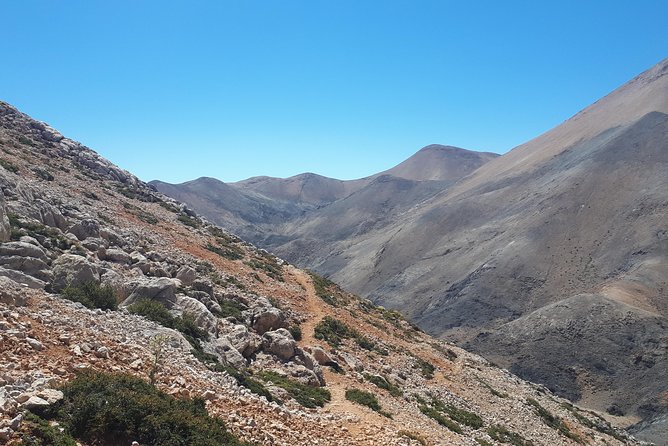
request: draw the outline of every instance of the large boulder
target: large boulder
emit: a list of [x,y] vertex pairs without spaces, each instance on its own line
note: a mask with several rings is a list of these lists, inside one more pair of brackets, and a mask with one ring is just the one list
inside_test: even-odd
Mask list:
[[50,281],[52,278],[52,274],[47,264],[42,260],[34,257],[12,256],[4,256],[0,255],[0,267],[2,267],[22,272],[28,275],[44,281]]
[[77,223],[72,226],[68,231],[70,233],[76,236],[78,240],[82,241],[90,237],[94,238],[98,238],[100,235],[100,226],[98,221],[94,219],[84,219]]
[[176,290],[179,282],[174,279],[168,278],[142,278],[130,284],[132,291],[128,297],[121,305],[127,306],[143,298],[157,300],[165,304],[168,308],[172,308],[176,303]]
[[245,358],[249,358],[259,350],[262,343],[261,338],[253,333],[250,332],[246,326],[239,324],[233,327],[226,335],[235,349],[239,351]]
[[252,326],[255,331],[261,335],[271,330],[275,330],[281,328],[286,328],[286,322],[283,314],[279,309],[272,307],[268,308],[259,308],[253,313],[252,320]]
[[188,314],[192,316],[196,324],[208,332],[215,334],[217,331],[217,319],[208,309],[204,304],[193,298],[181,295],[176,296],[176,300],[174,308],[180,311],[184,314]]
[[131,256],[127,253],[121,249],[112,248],[104,250],[100,249],[97,254],[102,254],[103,260],[107,260],[113,262],[125,264],[131,264]]
[[26,306],[26,297],[25,290],[18,284],[9,278],[0,276],[0,303],[6,304],[10,306]]
[[44,262],[48,260],[46,253],[41,247],[27,242],[19,241],[14,242],[4,243],[0,245],[0,256],[6,257],[9,256],[28,257],[38,259]]
[[278,330],[265,332],[262,338],[262,347],[265,352],[273,355],[282,360],[287,361],[294,357],[296,353],[297,344],[296,343],[289,331],[283,328],[279,328]]
[[235,368],[242,368],[247,366],[247,362],[238,350],[232,345],[227,337],[221,337],[210,342],[208,348],[224,363],[232,366]]
[[192,284],[197,278],[197,272],[192,268],[186,265],[179,269],[176,275],[176,278],[181,281],[184,286],[188,286]]
[[47,282],[28,275],[20,271],[13,270],[0,267],[0,277],[5,277],[19,284],[21,284],[33,289],[43,289],[47,286]]
[[27,214],[31,217],[43,223],[44,225],[64,230],[69,226],[67,219],[65,218],[57,207],[41,199],[37,198],[30,201],[30,205],[27,209]]
[[4,195],[0,189],[0,242],[5,242],[10,240],[11,230],[10,223],[8,217],[5,201]]
[[52,290],[57,293],[69,285],[77,286],[87,282],[99,282],[101,270],[97,265],[91,263],[84,257],[72,254],[63,254],[54,261],[52,265],[53,275]]

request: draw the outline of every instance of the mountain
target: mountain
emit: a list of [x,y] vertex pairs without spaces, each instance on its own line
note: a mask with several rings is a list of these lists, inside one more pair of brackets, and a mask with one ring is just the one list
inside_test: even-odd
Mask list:
[[[353,199],[362,190],[275,227],[273,237],[260,234],[258,243],[289,260],[318,271],[349,289],[389,308],[399,309],[426,331],[476,351],[525,378],[542,383],[555,392],[612,415],[628,424],[643,420],[635,429],[639,436],[665,444],[668,382],[661,378],[668,371],[667,294],[668,252],[666,218],[668,163],[668,60],[663,61],[550,131],[427,192],[421,182],[394,184],[393,200],[386,201],[377,193],[369,193],[391,209],[384,217],[380,205],[365,212],[366,199]],[[408,177],[422,168],[399,169]],[[433,173],[426,169],[423,178],[435,178]]]
[[[433,144],[425,147],[403,162],[393,168],[368,177],[348,181],[329,178],[310,173],[306,173],[287,178],[255,177],[235,183],[225,183],[212,178],[202,178],[179,184],[171,184],[156,180],[149,183],[167,195],[187,203],[195,210],[215,222],[251,241],[262,245],[275,246],[266,239],[295,240],[302,243],[306,234],[293,231],[305,224],[312,227],[316,220],[322,222],[323,227],[312,229],[316,244],[325,233],[332,239],[341,240],[351,233],[369,225],[370,220],[391,220],[394,210],[404,209],[466,176],[482,165],[498,156],[492,153],[476,152],[454,147]],[[337,220],[338,236],[331,236],[329,227],[332,216],[342,217],[333,213],[346,207],[341,202],[349,203],[361,212],[346,212],[345,221]],[[318,211],[325,208],[324,214]]]
[[140,444],[393,445],[570,445],[583,444],[602,445],[641,444],[597,414],[580,408],[537,385],[524,381],[478,356],[425,334],[401,316],[347,292],[317,274],[307,273],[215,226],[182,203],[168,197],[76,142],[0,101],[0,440],[4,444]]

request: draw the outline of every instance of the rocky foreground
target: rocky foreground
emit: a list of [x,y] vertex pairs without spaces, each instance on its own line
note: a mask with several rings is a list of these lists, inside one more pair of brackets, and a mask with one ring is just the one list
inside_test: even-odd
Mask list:
[[84,370],[132,374],[179,398],[203,398],[208,414],[223,420],[229,432],[245,443],[267,445],[549,445],[572,444],[611,445],[638,443],[596,414],[578,409],[540,386],[525,382],[479,357],[428,336],[396,314],[340,290],[334,283],[296,268],[216,227],[177,201],[169,199],[84,146],[0,102],[0,370],[0,443],[31,444],[25,418],[63,400],[62,386]]

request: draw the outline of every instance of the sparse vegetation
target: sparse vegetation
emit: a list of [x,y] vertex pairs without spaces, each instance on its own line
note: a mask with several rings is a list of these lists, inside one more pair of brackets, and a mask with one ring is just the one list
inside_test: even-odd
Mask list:
[[193,348],[199,355],[195,354],[203,362],[207,362],[199,340],[208,340],[208,334],[196,324],[194,318],[191,314],[185,313],[179,317],[174,317],[164,305],[157,301],[148,299],[141,299],[127,307],[129,311],[134,314],[138,314],[167,328],[171,328],[180,331]]
[[34,167],[32,170],[38,177],[46,181],[54,181],[54,177],[48,170],[38,167]]
[[430,362],[419,357],[412,355],[416,362],[412,368],[419,369],[424,378],[429,379],[433,379],[435,370],[435,366]]
[[291,325],[288,329],[288,330],[291,334],[294,340],[299,341],[301,341],[303,336],[301,327],[298,325]]
[[365,391],[360,389],[353,388],[351,389],[347,389],[345,393],[345,398],[350,401],[367,407],[376,412],[380,413],[380,414],[389,418],[392,418],[391,414],[383,411],[376,397],[373,393]]
[[201,223],[198,219],[182,214],[177,217],[177,220],[187,226],[194,228],[199,228],[201,227]]
[[99,308],[105,310],[114,310],[118,307],[114,291],[112,287],[107,285],[102,285],[96,282],[87,282],[76,286],[69,285],[61,291],[61,295],[65,298],[72,301],[79,302],[88,308]]
[[249,260],[245,264],[256,270],[259,270],[263,272],[268,276],[275,280],[283,282],[284,281],[282,269],[281,265],[277,263],[276,259],[267,254],[260,251],[262,258],[258,258]]
[[595,414],[596,422],[581,414],[577,407],[567,402],[565,402],[560,405],[562,407],[570,412],[582,425],[596,430],[604,434],[609,435],[618,440],[623,442],[626,441],[626,436],[621,432],[614,428],[605,420],[596,415]]
[[315,291],[316,295],[326,303],[332,306],[337,307],[341,306],[346,302],[342,302],[340,298],[336,294],[331,291],[336,285],[335,283],[309,270],[309,275],[311,276]]
[[[56,421],[73,437],[88,444],[129,444],[136,439],[140,444],[173,446],[188,445],[210,446],[219,445],[237,446],[243,444],[227,431],[223,421],[208,416],[203,399],[176,399],[144,381],[130,375],[109,373],[91,370],[83,372],[62,388],[64,399],[47,408],[42,415],[45,419]],[[69,442],[62,442],[62,446],[71,446]]]
[[508,430],[508,429],[503,426],[499,425],[492,425],[487,430],[488,435],[494,440],[503,443],[510,444],[514,446],[533,446],[533,442],[527,440],[519,434]]
[[398,397],[403,396],[403,391],[395,385],[391,384],[388,380],[383,377],[379,375],[364,374],[365,379],[366,379],[370,382],[378,387],[386,390],[393,396]]
[[242,311],[247,310],[246,306],[239,302],[235,300],[231,299],[218,299],[218,303],[221,308],[221,312],[217,315],[220,317],[234,317],[238,321],[243,321]]
[[375,350],[381,352],[382,349],[373,341],[362,335],[358,332],[341,321],[329,316],[327,316],[317,324],[314,331],[316,339],[324,340],[333,347],[338,348],[345,339],[352,339],[362,348],[368,350]]
[[9,161],[4,159],[0,158],[0,166],[13,173],[17,173],[19,172],[19,168],[15,165]]
[[21,428],[21,441],[18,446],[76,446],[76,440],[68,434],[62,431],[56,426],[50,425],[48,421],[32,413],[27,412],[24,417]]
[[238,384],[248,389],[253,393],[260,396],[264,396],[269,401],[275,401],[275,399],[262,383],[252,378],[252,376],[246,371],[241,371],[231,367],[217,364],[212,368],[217,371],[224,371],[235,379]]
[[429,417],[433,419],[441,425],[447,428],[452,431],[460,434],[463,432],[460,426],[455,422],[446,417],[437,410],[432,407],[429,407],[425,405],[421,405],[419,408],[422,413]]
[[33,141],[24,135],[19,135],[18,140],[21,144],[32,146],[34,146],[35,145]]
[[243,258],[243,252],[237,247],[230,245],[224,245],[220,244],[217,246],[209,243],[206,245],[206,249],[217,254],[222,257],[231,260],[238,260]]
[[534,407],[538,415],[539,415],[546,425],[556,430],[561,434],[579,443],[582,443],[582,439],[568,428],[561,418],[554,415],[540,404],[539,402],[532,398],[528,398],[527,403]]
[[405,437],[415,441],[419,443],[423,446],[428,446],[428,442],[422,437],[418,434],[417,433],[405,430],[401,430],[398,432],[398,436],[403,437]]
[[47,243],[53,247],[63,250],[69,249],[73,245],[71,241],[64,237],[64,235],[57,229],[46,226],[38,222],[28,221],[21,219],[18,215],[9,213],[8,216],[11,228],[11,240],[19,240],[22,235],[26,234],[39,240],[40,239],[44,238],[48,239]]
[[330,401],[331,397],[329,390],[319,387],[312,387],[296,381],[272,371],[261,371],[257,376],[266,382],[270,382],[283,389],[296,401],[303,406],[308,408],[323,407],[325,403]]

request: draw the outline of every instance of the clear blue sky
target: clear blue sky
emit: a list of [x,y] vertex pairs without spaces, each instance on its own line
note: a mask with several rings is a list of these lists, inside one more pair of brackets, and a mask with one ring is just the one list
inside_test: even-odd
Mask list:
[[229,182],[256,175],[287,176],[307,171],[345,179],[364,176],[390,167],[431,142],[502,153],[552,127],[668,55],[668,1],[557,1],[285,0],[185,1],[99,0],[0,0],[1,34],[0,98],[80,141],[145,180],[162,179],[173,183],[209,175]]

